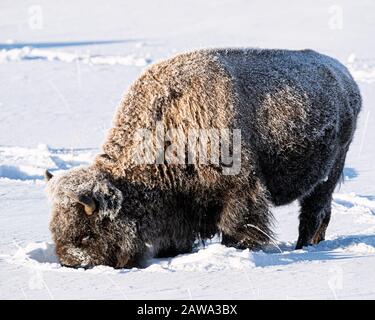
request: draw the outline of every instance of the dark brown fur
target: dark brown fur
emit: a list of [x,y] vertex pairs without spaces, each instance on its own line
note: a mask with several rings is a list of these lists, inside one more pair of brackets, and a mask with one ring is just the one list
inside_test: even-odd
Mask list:
[[[258,248],[270,241],[272,218],[268,204],[282,205],[297,199],[301,201],[300,230],[297,248],[323,240],[330,215],[331,195],[343,169],[346,154],[354,132],[361,101],[358,88],[346,69],[336,60],[310,50],[300,51],[242,49],[219,50],[202,50],[180,55],[150,67],[130,87],[116,113],[114,124],[103,147],[103,151],[89,168],[79,168],[52,179],[48,188],[53,204],[51,228],[61,262],[67,265],[89,266],[103,264],[119,267],[138,265],[149,256],[168,256],[191,251],[196,239],[204,240],[218,233],[222,234],[224,244],[244,248]],[[157,121],[162,123],[165,129],[178,128],[187,134],[190,129],[241,129],[242,138],[241,169],[237,175],[223,175],[223,165],[183,164],[137,164],[134,159],[135,144],[134,133],[139,127],[154,132]],[[82,207],[67,196],[67,190],[92,197],[98,204],[98,211],[92,216],[85,215]]]

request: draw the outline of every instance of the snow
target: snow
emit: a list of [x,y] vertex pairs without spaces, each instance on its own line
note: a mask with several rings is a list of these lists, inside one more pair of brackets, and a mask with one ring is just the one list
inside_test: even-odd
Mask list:
[[68,150],[62,149],[52,149],[43,144],[39,144],[36,148],[12,147],[0,146],[0,157],[1,161],[0,166],[0,178],[6,178],[16,180],[33,180],[38,179],[40,180],[44,178],[44,173],[47,167],[52,172],[69,169],[81,165],[87,165],[98,152],[98,149],[72,149]]
[[[375,26],[375,3],[365,0],[355,1],[248,1],[238,0],[180,1],[176,3],[166,0],[150,1],[142,0],[132,1],[108,0],[105,4],[86,0],[56,3],[43,0],[37,2],[3,0],[0,5],[0,190],[0,299],[115,299],[371,299],[375,298],[375,171],[373,160],[375,155],[374,132],[375,120],[372,109],[375,102],[375,50],[372,36]],[[277,242],[260,251],[239,250],[222,246],[217,237],[192,253],[164,259],[151,259],[145,269],[116,269],[100,266],[87,270],[62,267],[57,260],[48,227],[50,213],[44,190],[43,172],[46,168],[56,173],[89,163],[98,151],[111,124],[115,109],[125,90],[147,65],[185,50],[214,46],[232,46],[275,47],[295,49],[311,48],[335,57],[346,64],[360,86],[364,103],[356,134],[347,159],[344,173],[345,181],[336,190],[332,207],[332,218],[325,241],[315,246],[294,250],[298,228],[298,204],[272,209],[276,218]]]
[[357,59],[355,55],[356,54],[351,54],[348,58],[347,62],[347,66],[352,75],[357,81],[362,82],[373,83],[375,80],[375,59]]
[[24,47],[20,49],[10,49],[8,50],[4,49],[0,51],[0,63],[3,63],[11,61],[17,61],[24,60],[37,59],[51,61],[74,62],[80,62],[93,65],[98,64],[103,64],[114,65],[116,64],[128,66],[144,66],[151,62],[151,61],[145,58],[138,57],[133,54],[122,56],[104,56],[96,55],[92,56],[88,54],[79,55],[67,52],[46,50],[39,49],[35,49],[28,47]]

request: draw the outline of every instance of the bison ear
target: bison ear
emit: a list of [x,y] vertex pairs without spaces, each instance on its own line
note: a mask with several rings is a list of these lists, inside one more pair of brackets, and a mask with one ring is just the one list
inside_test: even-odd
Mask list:
[[76,201],[80,204],[84,206],[85,213],[89,216],[90,216],[96,211],[97,207],[95,202],[93,198],[85,195],[80,195],[78,196],[72,192],[69,192],[68,195],[71,198]]
[[44,174],[45,181],[47,182],[53,178],[52,172],[51,174],[47,169]]

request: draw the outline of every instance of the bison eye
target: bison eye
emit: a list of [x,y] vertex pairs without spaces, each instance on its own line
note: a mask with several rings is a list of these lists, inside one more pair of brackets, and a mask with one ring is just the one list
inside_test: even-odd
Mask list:
[[87,236],[86,236],[81,239],[81,243],[82,245],[86,245],[91,241],[92,237],[89,235]]

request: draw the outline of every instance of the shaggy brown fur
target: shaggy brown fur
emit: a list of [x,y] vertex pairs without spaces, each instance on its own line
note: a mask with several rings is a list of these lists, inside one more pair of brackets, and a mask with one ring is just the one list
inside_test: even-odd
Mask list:
[[[299,248],[324,239],[325,229],[329,222],[331,195],[342,171],[347,151],[354,132],[361,101],[358,88],[344,66],[335,60],[310,50],[299,51],[244,49],[214,49],[186,53],[151,66],[131,86],[117,110],[113,126],[103,147],[103,153],[97,156],[93,164],[86,168],[78,168],[51,179],[48,189],[53,205],[51,229],[61,263],[70,266],[88,266],[103,264],[119,267],[139,265],[143,259],[152,256],[168,256],[191,251],[196,239],[204,240],[219,232],[225,244],[243,248],[257,248],[270,241],[272,216],[268,208],[269,204],[282,205],[299,198],[301,204]],[[155,133],[156,122],[161,122],[165,129],[179,129],[187,135],[189,129],[242,129],[241,169],[237,175],[223,175],[223,164],[138,164],[135,160],[136,140],[133,135],[137,129],[148,129]],[[97,203],[97,210],[92,216],[84,215],[83,206],[68,196],[69,192],[90,197]]]

